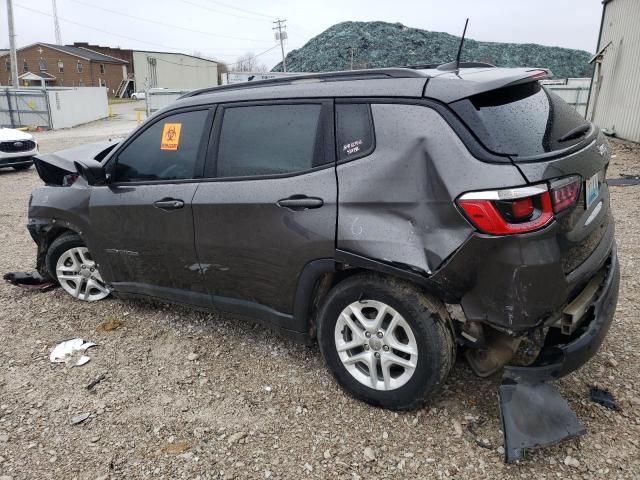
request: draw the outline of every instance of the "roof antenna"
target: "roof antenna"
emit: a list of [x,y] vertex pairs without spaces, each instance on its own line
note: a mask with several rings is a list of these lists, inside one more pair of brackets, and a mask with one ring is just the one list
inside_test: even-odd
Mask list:
[[463,32],[458,49],[457,53],[456,60],[448,63],[446,63],[437,67],[438,70],[455,71],[459,70],[461,55],[466,34],[469,18],[467,18],[465,24]]

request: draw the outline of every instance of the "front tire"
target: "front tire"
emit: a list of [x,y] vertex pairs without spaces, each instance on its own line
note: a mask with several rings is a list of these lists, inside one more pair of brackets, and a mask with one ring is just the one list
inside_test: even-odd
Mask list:
[[72,233],[62,235],[53,241],[46,254],[45,263],[50,276],[55,279],[66,292],[77,299],[85,301],[94,301],[101,300],[110,295],[111,291],[102,279],[96,263],[79,235]]
[[326,362],[339,384],[353,396],[372,405],[397,410],[410,410],[420,407],[444,382],[455,360],[455,343],[448,326],[448,315],[442,302],[424,293],[408,282],[371,274],[357,274],[343,281],[334,287],[326,297],[318,315],[318,335],[320,347]]

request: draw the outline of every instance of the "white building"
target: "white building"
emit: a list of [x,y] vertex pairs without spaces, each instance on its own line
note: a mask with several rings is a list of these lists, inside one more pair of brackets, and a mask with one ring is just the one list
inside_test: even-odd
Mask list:
[[624,139],[640,142],[640,0],[603,0],[603,13],[597,51],[591,62],[595,65],[588,107],[587,118],[602,128]]
[[218,67],[216,62],[187,54],[175,53],[133,50],[133,67],[135,86],[136,90],[144,90],[158,87],[162,88],[187,90],[214,86],[218,85]]
[[128,75],[118,88],[116,94],[118,96],[128,96],[134,91],[145,91],[151,88],[160,88],[180,90],[190,90],[218,85],[218,65],[215,61],[192,55],[182,53],[123,49],[116,47],[94,45],[84,42],[75,42],[72,46],[127,61],[129,66]]

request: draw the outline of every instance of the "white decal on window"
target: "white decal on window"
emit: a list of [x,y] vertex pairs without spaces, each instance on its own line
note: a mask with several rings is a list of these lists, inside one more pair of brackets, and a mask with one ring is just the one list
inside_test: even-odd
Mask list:
[[350,143],[343,145],[343,151],[344,151],[349,155],[350,155],[359,151],[360,151],[361,145],[363,144],[363,140],[361,138]]

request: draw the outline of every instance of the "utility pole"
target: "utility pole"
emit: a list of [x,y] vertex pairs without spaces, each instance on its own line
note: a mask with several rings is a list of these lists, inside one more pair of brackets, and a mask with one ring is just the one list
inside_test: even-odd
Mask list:
[[350,70],[353,70],[354,60],[354,55],[358,48],[351,46],[349,47],[348,47],[350,51]]
[[13,16],[13,9],[12,0],[7,0],[8,29],[9,33],[10,56],[11,70],[12,86],[16,89],[18,86],[18,74],[17,57],[15,41],[14,21]]
[[58,45],[62,45],[61,33],[60,28],[57,9],[56,0],[52,0],[53,14],[54,22],[55,36],[56,44]]
[[287,39],[286,24],[285,25],[286,19],[278,19],[272,23],[274,23],[273,31],[276,31],[275,36],[276,40],[280,42],[282,57],[283,72],[287,72],[286,65],[286,60],[284,50],[284,40]]

